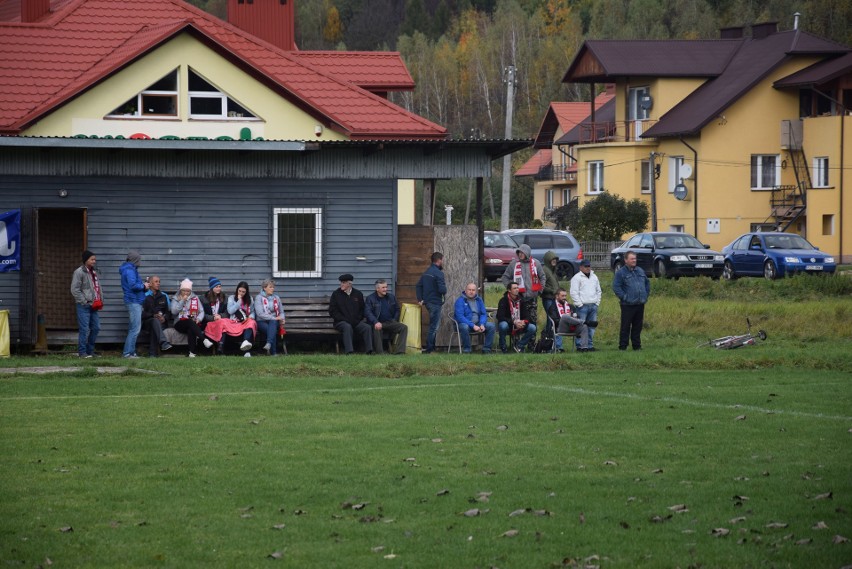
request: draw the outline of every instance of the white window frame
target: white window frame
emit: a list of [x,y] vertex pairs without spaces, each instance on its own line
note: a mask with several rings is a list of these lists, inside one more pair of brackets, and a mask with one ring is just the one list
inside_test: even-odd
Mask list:
[[563,206],[568,204],[570,200],[570,189],[566,188],[561,189],[562,204]]
[[[273,208],[272,253],[272,268],[273,276],[279,278],[315,278],[322,277],[322,261],[323,239],[322,229],[323,217],[323,208],[315,208],[285,207],[285,208]],[[279,271],[279,243],[278,239],[279,231],[279,216],[287,214],[313,214],[315,218],[314,241],[314,270],[304,271]]]
[[[752,190],[770,190],[775,189],[780,184],[781,174],[781,156],[776,154],[765,154],[763,155],[752,155],[750,163],[750,184]],[[763,179],[763,161],[771,157],[775,161],[774,174],[774,179],[767,183],[768,181]],[[756,178],[756,185],[751,182]]]
[[[228,115],[228,102],[230,100],[244,108],[246,112],[251,113],[246,107],[223,92],[215,85],[205,77],[194,69],[190,67],[188,71],[193,74],[216,90],[217,91],[188,91],[188,118],[195,120],[256,121],[261,120],[255,116],[245,116],[237,117]],[[220,102],[220,114],[192,114],[192,105],[193,99],[218,99]]]
[[[649,160],[640,160],[640,194],[651,194],[651,178],[652,174],[651,161]],[[647,169],[647,172],[642,172],[643,169]]]
[[813,172],[814,188],[825,188],[830,187],[829,180],[829,158],[824,156],[822,157],[815,157],[813,160]]
[[[133,114],[108,114],[105,118],[138,119],[167,119],[171,120],[179,117],[180,113],[180,102],[179,98],[180,84],[180,74],[177,68],[171,73],[176,75],[175,80],[176,90],[172,91],[158,90],[143,90],[136,94],[136,112]],[[149,96],[162,97],[168,97],[174,100],[174,114],[148,113],[144,112],[144,98]],[[169,76],[167,75],[154,83],[156,83]]]
[[685,233],[685,226],[681,224],[674,224],[676,225],[671,225],[669,226],[669,230],[670,232],[681,233]]
[[601,160],[587,161],[587,194],[598,194],[604,192],[604,162]]
[[545,191],[545,209],[553,209],[554,205],[554,196],[555,190],[552,188],[550,188]]
[[668,193],[673,193],[676,186],[681,183],[682,176],[680,175],[681,168],[684,163],[684,156],[672,156],[668,158],[668,168],[669,174]]

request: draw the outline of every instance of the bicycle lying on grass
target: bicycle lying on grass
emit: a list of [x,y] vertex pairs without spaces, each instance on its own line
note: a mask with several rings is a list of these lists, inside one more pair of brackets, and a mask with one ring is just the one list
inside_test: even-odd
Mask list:
[[765,341],[767,338],[767,334],[763,329],[758,330],[757,334],[752,334],[750,319],[747,318],[747,334],[727,336],[708,341],[697,346],[699,347],[712,346],[718,349],[733,349],[745,346],[755,345],[757,338]]

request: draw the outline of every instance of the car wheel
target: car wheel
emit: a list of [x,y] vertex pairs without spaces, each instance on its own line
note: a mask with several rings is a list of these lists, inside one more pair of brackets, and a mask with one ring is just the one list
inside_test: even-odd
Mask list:
[[556,273],[557,277],[561,280],[570,280],[573,276],[575,271],[572,264],[568,262],[563,261],[557,263],[556,269]]
[[620,259],[613,264],[613,271],[616,272],[624,266],[624,264]]
[[764,277],[769,280],[774,280],[778,277],[777,269],[775,265],[771,260],[767,260],[764,265]]
[[723,273],[723,277],[727,280],[735,280],[737,277],[735,273],[733,265],[730,261],[725,261],[724,266]]
[[668,278],[666,267],[664,262],[659,258],[655,263],[655,276],[659,278]]

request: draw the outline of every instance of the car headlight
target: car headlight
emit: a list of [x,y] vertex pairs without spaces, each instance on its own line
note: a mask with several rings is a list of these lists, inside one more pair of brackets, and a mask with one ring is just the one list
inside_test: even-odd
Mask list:
[[785,257],[784,259],[786,263],[798,263],[799,261],[799,259],[795,257]]
[[488,264],[500,264],[503,262],[498,258],[489,258],[484,261]]
[[828,263],[834,263],[835,261],[836,260],[832,257],[826,257],[823,262]]
[[685,255],[674,255],[669,258],[673,262],[683,262],[688,260],[688,257]]
[[724,261],[724,256],[722,255],[714,255],[714,261],[720,262]]

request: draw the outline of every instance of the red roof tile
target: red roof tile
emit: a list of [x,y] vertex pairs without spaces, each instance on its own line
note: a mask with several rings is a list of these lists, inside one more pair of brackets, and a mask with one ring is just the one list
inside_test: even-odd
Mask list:
[[391,91],[410,90],[414,88],[415,84],[399,52],[347,52],[325,51],[296,51],[290,53],[300,60],[328,73],[371,91]]
[[538,174],[541,168],[549,166],[552,162],[552,151],[549,147],[548,149],[539,150],[513,174],[517,177],[526,176],[533,176]]
[[[390,84],[399,78],[399,63],[388,64],[387,76],[353,82],[353,73],[338,77],[333,72],[341,67],[338,63],[325,70],[308,51],[306,57],[283,51],[180,0],[75,0],[39,24],[0,23],[0,132],[16,133],[163,43],[182,31],[191,33],[309,113],[353,139],[446,139],[446,129],[406,110],[360,87],[359,83],[374,85]],[[377,57],[371,65],[361,65],[362,72],[377,71],[383,61],[392,61],[394,57]],[[362,55],[356,55],[350,61],[367,59]]]
[[[564,135],[589,116],[591,112],[591,104],[587,102],[552,102],[539,130],[534,143],[535,148],[549,148],[553,143],[558,128]],[[595,108],[598,109],[607,102],[614,98],[614,93],[602,92],[595,99]]]

